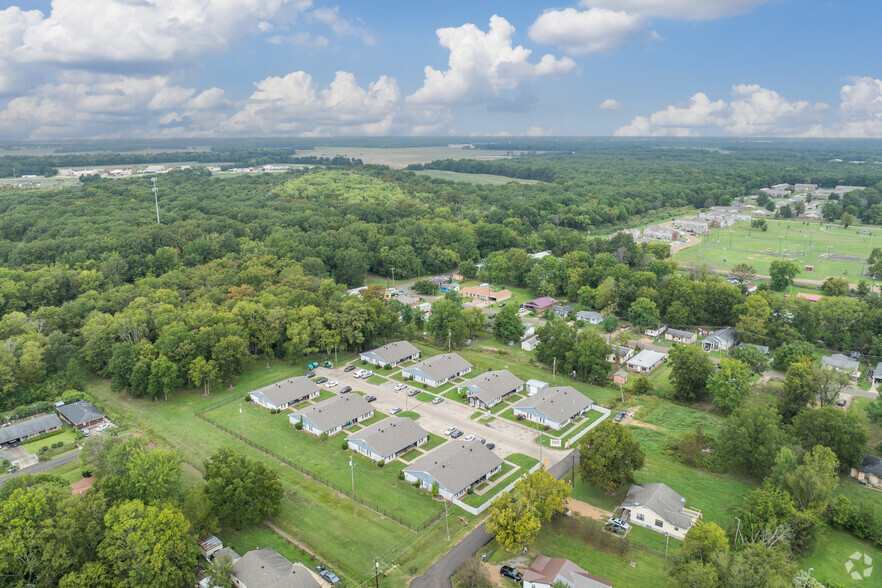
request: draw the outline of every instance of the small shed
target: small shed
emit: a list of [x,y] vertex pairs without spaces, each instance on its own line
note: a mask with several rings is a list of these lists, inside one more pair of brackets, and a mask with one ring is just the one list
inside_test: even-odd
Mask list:
[[613,375],[613,383],[621,385],[627,384],[628,380],[628,372],[623,369],[618,369]]
[[525,385],[528,396],[532,396],[545,389],[550,385],[546,382],[535,379],[531,379],[526,381]]

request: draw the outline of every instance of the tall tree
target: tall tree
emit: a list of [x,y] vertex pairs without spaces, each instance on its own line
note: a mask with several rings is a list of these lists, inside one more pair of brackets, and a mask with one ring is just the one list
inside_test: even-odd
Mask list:
[[631,305],[628,310],[628,316],[631,322],[642,330],[650,328],[657,328],[660,321],[660,313],[654,302],[646,298],[637,298]]
[[[508,305],[498,312],[494,318],[493,331],[495,335],[504,341],[519,341],[523,336],[526,329],[518,314],[518,308],[514,305]],[[480,311],[479,309],[474,309]]]
[[174,393],[174,389],[182,383],[177,366],[173,362],[163,355],[160,355],[157,359],[152,362],[147,389],[147,395],[154,400],[161,397],[167,401],[170,394]]
[[443,341],[446,348],[448,340],[452,345],[458,346],[467,339],[468,328],[464,318],[461,304],[452,300],[442,299],[432,304],[428,327],[429,331],[437,341]]
[[800,412],[815,402],[815,381],[813,371],[813,364],[808,359],[791,363],[787,369],[784,387],[778,402],[778,409],[785,422],[789,422]]
[[777,260],[771,262],[769,270],[771,279],[771,289],[778,291],[783,291],[792,283],[792,279],[801,272],[799,267],[795,262],[789,261],[781,261]]
[[707,385],[708,379],[713,371],[713,365],[707,354],[697,347],[680,345],[675,345],[669,354],[671,369],[670,379],[674,385],[675,394],[678,399],[685,401],[696,401],[703,400],[707,395]]
[[839,461],[840,470],[845,471],[860,464],[863,448],[869,438],[866,430],[861,424],[856,413],[842,410],[836,407],[824,407],[816,410],[806,410],[797,415],[793,421],[794,430],[797,438],[802,446],[808,450],[818,445],[826,447],[833,451]]
[[633,472],[644,466],[645,454],[639,443],[631,436],[630,429],[605,421],[587,433],[580,442],[579,474],[583,482],[608,492],[634,481]]
[[283,490],[278,474],[261,463],[234,453],[229,448],[220,448],[204,464],[205,494],[214,506],[215,513],[222,522],[239,528],[255,524],[275,515],[279,511]]
[[714,403],[726,412],[731,412],[740,405],[749,392],[749,383],[750,373],[746,365],[737,359],[729,359],[725,358],[720,361],[719,368],[708,378],[707,386]]
[[736,409],[726,420],[718,441],[718,447],[729,467],[751,474],[758,478],[763,476],[766,471],[771,469],[778,452],[784,441],[785,435],[781,428],[780,416],[775,409],[757,404],[747,404]]
[[737,279],[740,284],[744,284],[754,277],[756,273],[756,269],[752,266],[746,263],[738,263],[733,266],[729,273],[733,278]]
[[547,521],[551,519],[553,515],[565,511],[567,500],[572,489],[565,480],[558,480],[542,467],[520,479],[515,485],[512,492],[523,496],[527,499],[527,503],[532,505],[536,510],[541,520]]
[[592,331],[585,331],[580,333],[577,340],[570,351],[566,355],[566,365],[567,369],[575,372],[585,380],[600,381],[605,381],[609,370],[609,365],[605,359],[611,354],[611,347],[600,334]]
[[500,546],[509,551],[514,551],[533,542],[538,534],[541,527],[541,521],[535,507],[522,494],[505,492],[495,498],[489,509],[489,517],[487,521],[487,532],[494,536]]

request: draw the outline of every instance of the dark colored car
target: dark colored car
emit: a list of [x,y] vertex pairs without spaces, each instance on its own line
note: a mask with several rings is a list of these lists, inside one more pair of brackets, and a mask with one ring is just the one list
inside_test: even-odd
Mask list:
[[505,565],[500,568],[500,574],[505,577],[507,577],[517,582],[522,581],[523,575],[514,568],[510,566]]
[[324,377],[322,377],[317,380],[316,379],[316,384],[322,384],[328,381],[328,378]]
[[323,565],[316,566],[320,576],[327,581],[332,585],[339,583],[339,578],[333,572],[329,570]]
[[374,402],[376,399],[376,397],[372,395],[370,395],[365,397],[365,400],[370,403],[370,402]]
[[342,390],[341,388],[340,394],[346,394],[352,391],[352,390],[351,386],[345,386]]
[[485,446],[488,447],[486,448],[491,450],[495,448],[495,443],[489,443]]
[[349,365],[345,367],[344,372],[350,372],[356,369],[356,366],[352,365]]
[[462,431],[458,430],[451,433],[451,438],[457,438],[461,437],[464,433]]
[[306,375],[306,377],[311,378],[315,377],[315,375],[316,375],[314,371],[309,371]]
[[614,422],[620,422],[623,420],[627,413],[627,412],[623,410],[618,412],[617,413],[614,418]]

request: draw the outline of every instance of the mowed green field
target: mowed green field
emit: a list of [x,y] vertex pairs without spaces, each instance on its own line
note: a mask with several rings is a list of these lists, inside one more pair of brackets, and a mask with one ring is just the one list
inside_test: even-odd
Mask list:
[[413,172],[417,175],[426,176],[431,178],[438,179],[476,184],[497,185],[503,185],[512,182],[527,184],[537,184],[537,180],[520,179],[503,176],[487,174],[478,174],[455,172],[443,170],[421,170]]
[[[823,280],[828,277],[844,277],[855,283],[859,279],[863,265],[861,261],[828,260],[823,257],[827,254],[866,258],[874,247],[882,247],[882,231],[877,227],[851,227],[844,229],[840,226],[823,226],[818,223],[804,223],[800,221],[783,221],[767,220],[768,230],[764,232],[750,228],[750,223],[744,221],[735,223],[732,227],[712,230],[712,235],[703,237],[702,244],[690,247],[675,254],[674,258],[682,264],[689,265],[706,264],[714,269],[729,270],[737,263],[747,263],[753,266],[759,275],[768,275],[771,261],[793,258],[802,270],[796,279]],[[811,272],[803,271],[806,265],[813,265],[815,269]],[[857,233],[861,229],[869,231],[870,235]]]

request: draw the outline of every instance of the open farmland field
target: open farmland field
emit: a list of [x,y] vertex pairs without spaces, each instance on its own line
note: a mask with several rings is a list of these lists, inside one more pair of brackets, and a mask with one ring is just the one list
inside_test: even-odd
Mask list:
[[413,172],[417,175],[425,176],[436,179],[464,182],[475,184],[500,185],[506,184],[510,182],[515,182],[525,184],[537,184],[537,180],[518,179],[504,176],[485,174],[477,174],[465,173],[441,170],[421,170]]
[[444,159],[458,160],[463,159],[488,160],[504,159],[509,158],[512,152],[488,150],[468,150],[443,146],[433,147],[399,148],[332,147],[328,146],[312,150],[297,151],[297,157],[305,156],[328,157],[341,156],[360,159],[366,164],[378,164],[400,169],[412,164],[429,162]]
[[[803,270],[796,279],[822,281],[828,277],[844,277],[855,283],[861,274],[863,262],[874,246],[882,246],[882,232],[874,227],[851,227],[844,229],[840,226],[826,226],[816,223],[804,223],[800,221],[781,221],[767,220],[768,230],[764,232],[750,228],[748,221],[738,222],[732,227],[713,230],[711,235],[703,237],[701,244],[678,252],[675,257],[681,264],[688,265],[706,264],[715,269],[727,271],[739,263],[747,263],[753,266],[759,276],[768,276],[771,261],[793,258]],[[814,265],[814,272],[804,272],[805,265]],[[861,229],[868,230],[870,234],[858,234]],[[837,259],[837,256],[848,257],[853,260]],[[826,259],[828,252],[833,258]]]

